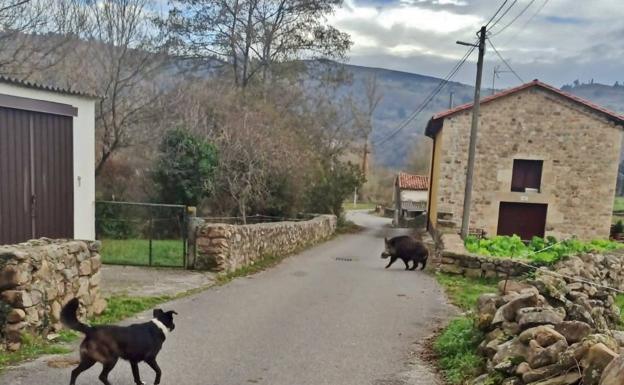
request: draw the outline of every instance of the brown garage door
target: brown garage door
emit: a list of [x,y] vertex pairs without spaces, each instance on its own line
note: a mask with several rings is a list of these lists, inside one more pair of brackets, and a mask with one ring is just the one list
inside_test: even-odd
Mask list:
[[38,237],[73,238],[73,188],[72,117],[0,107],[0,244],[15,243]]
[[534,236],[543,237],[545,229],[547,210],[547,204],[541,204],[519,203],[505,202],[501,202],[499,210],[498,228],[497,235],[518,235],[524,240],[529,240]]

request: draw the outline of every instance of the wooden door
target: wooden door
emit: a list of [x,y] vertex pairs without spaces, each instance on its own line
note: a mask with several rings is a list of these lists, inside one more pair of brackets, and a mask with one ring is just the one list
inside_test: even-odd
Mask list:
[[530,240],[533,236],[544,237],[547,211],[547,205],[543,204],[521,203],[501,202],[499,210],[498,226],[497,235],[517,235],[524,240]]
[[73,224],[73,153],[72,117],[0,107],[0,244],[16,243],[39,237],[60,238],[72,238],[74,233]]

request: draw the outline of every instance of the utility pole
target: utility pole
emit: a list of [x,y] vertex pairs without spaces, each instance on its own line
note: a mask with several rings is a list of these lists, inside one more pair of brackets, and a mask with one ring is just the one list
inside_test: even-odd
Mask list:
[[452,109],[454,105],[454,92],[452,91],[450,92],[449,103],[449,109]]
[[[486,30],[486,26],[482,26],[479,33],[479,39],[478,48],[479,52],[477,66],[477,71],[475,87],[474,101],[472,109],[472,121],[470,135],[468,159],[466,179],[461,230],[461,236],[464,240],[468,234],[473,178],[477,137],[479,120],[480,100],[480,96],[484,56],[485,50]],[[469,45],[473,44],[458,42],[458,44]]]

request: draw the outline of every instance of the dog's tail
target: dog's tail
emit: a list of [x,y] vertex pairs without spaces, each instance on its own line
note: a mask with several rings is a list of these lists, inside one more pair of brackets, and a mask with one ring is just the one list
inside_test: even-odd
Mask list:
[[86,335],[91,329],[89,326],[79,321],[76,315],[79,306],[79,302],[77,298],[74,298],[67,303],[61,310],[61,322],[67,327],[73,330],[78,331]]

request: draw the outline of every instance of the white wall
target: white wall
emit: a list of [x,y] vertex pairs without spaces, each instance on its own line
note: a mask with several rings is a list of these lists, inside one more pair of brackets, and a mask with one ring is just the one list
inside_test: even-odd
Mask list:
[[416,202],[421,201],[427,201],[428,199],[428,191],[426,190],[402,190],[401,193],[401,201],[412,201]]
[[80,239],[91,240],[95,239],[95,130],[95,100],[89,98],[69,95],[24,87],[0,82],[0,94],[11,95],[72,105],[78,109],[78,115],[73,118],[73,148],[74,210],[74,239]]

